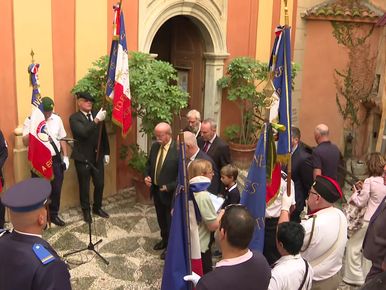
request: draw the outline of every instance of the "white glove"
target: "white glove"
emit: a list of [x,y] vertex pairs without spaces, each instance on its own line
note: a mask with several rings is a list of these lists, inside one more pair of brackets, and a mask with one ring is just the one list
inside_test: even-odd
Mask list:
[[63,158],[63,162],[65,165],[65,171],[67,171],[69,167],[69,160],[68,156],[64,156]]
[[293,200],[292,193],[291,194],[289,197],[285,191],[282,196],[281,209],[282,210],[288,211],[289,213],[289,210],[292,204]]
[[110,156],[108,155],[104,155],[104,164],[107,165],[109,164],[110,160]]
[[186,281],[191,281],[194,285],[195,286],[197,285],[201,277],[197,274],[194,272],[193,271],[191,275],[187,275],[182,278]]
[[104,121],[106,117],[106,109],[105,111],[102,107],[97,114],[95,118],[96,119],[98,119],[100,121]]

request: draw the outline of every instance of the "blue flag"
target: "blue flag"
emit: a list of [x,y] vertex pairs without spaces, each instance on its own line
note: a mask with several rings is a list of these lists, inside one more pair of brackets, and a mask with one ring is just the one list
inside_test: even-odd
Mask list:
[[183,158],[185,150],[184,144],[180,144],[179,157],[179,165],[178,182],[177,186],[170,232],[169,237],[167,251],[164,268],[162,281],[161,290],[189,290],[189,283],[183,280],[183,277],[191,273],[188,242],[189,240],[187,224],[188,215],[187,208],[187,195],[184,186],[185,179],[184,172]]
[[291,128],[292,106],[292,102],[291,98],[292,92],[292,73],[291,56],[290,33],[290,27],[278,27],[276,30],[276,37],[270,60],[270,70],[272,71],[274,76],[273,80],[273,84],[275,88],[275,94],[277,99],[276,103],[272,105],[270,115],[270,121],[277,122],[285,126],[285,131],[279,131],[279,137],[277,147],[278,160],[285,161],[289,159],[291,151]]
[[264,247],[264,225],[266,202],[266,168],[268,144],[268,128],[269,124],[265,124],[262,130],[256,149],[253,161],[249,170],[244,190],[242,191],[241,204],[245,205],[250,213],[256,221],[256,224],[254,234],[249,246],[251,250],[256,250],[262,252]]

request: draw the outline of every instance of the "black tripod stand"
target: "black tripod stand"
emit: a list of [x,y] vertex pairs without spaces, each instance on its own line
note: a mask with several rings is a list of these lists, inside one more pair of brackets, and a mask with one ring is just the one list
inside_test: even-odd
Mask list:
[[[62,256],[65,257],[87,250],[93,251],[96,255],[102,259],[105,264],[109,265],[109,261],[106,260],[95,248],[96,245],[100,244],[103,240],[101,239],[94,243],[92,241],[92,231],[91,226],[92,220],[91,215],[88,222],[89,236],[89,242],[88,246],[65,254]],[[91,167],[92,169],[93,170],[98,171],[98,169],[90,162],[86,160],[84,161],[86,165]],[[75,139],[65,138],[61,140],[63,140],[67,142],[72,142],[76,141]]]
[[86,250],[90,250],[92,251],[103,260],[103,262],[109,265],[109,261],[106,260],[95,248],[95,246],[102,242],[102,239],[101,239],[94,243],[93,244],[92,240],[91,221],[91,219],[89,223],[88,221],[89,235],[89,242],[88,246],[65,254],[64,253],[63,257],[67,257],[67,256],[75,254]]

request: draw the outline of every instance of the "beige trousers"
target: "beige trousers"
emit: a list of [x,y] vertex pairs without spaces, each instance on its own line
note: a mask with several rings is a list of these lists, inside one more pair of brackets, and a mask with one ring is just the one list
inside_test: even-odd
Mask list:
[[363,285],[365,281],[366,276],[371,268],[371,262],[364,257],[362,253],[362,246],[363,242],[368,226],[368,222],[365,221],[361,229],[354,233],[348,241],[346,245],[346,249],[343,274],[343,281],[350,284],[359,285]]
[[311,290],[337,290],[341,280],[341,278],[339,274],[339,270],[338,273],[337,273],[329,278],[319,281],[313,281],[312,284]]

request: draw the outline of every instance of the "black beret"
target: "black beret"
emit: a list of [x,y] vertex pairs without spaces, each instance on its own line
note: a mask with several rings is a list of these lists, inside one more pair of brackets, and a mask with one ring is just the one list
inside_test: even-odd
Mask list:
[[343,194],[341,189],[337,181],[329,177],[325,176],[318,175],[315,180],[313,184],[313,187],[317,193],[321,196],[327,201],[331,203],[333,203],[342,198]]
[[10,208],[10,210],[17,212],[29,212],[35,210],[44,206],[47,201],[47,199],[51,192],[51,185],[49,181],[45,179],[41,178],[30,178],[12,186],[6,191],[1,199],[2,204]]
[[42,105],[43,107],[43,111],[48,112],[53,111],[54,105],[54,104],[53,100],[49,97],[43,97],[41,100]]
[[88,100],[92,102],[95,102],[94,98],[87,92],[78,92],[77,94],[76,92],[77,99],[84,98],[82,99]]

